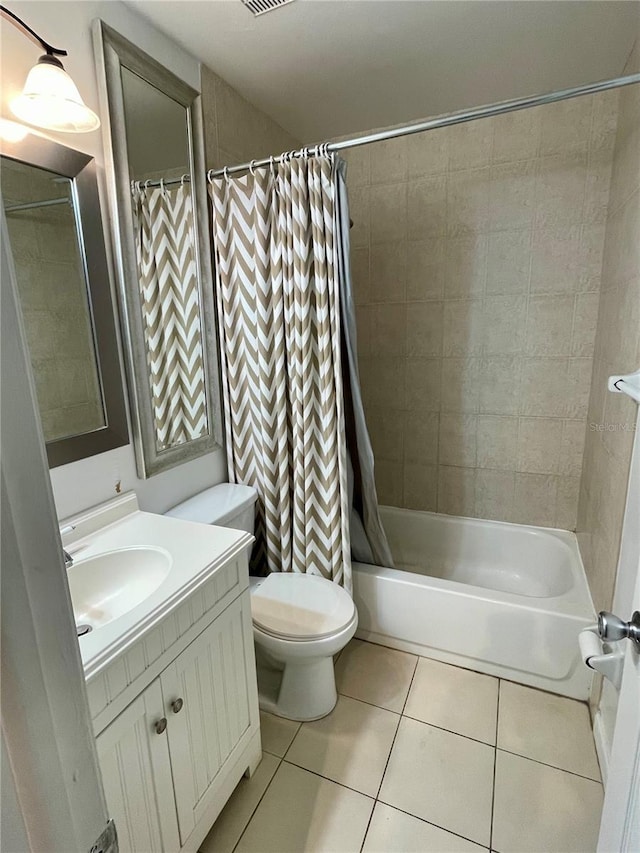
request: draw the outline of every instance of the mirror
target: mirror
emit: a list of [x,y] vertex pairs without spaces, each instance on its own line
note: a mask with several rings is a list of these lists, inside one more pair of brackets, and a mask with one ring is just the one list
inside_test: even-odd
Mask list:
[[126,417],[94,162],[91,157],[32,134],[18,142],[0,141],[3,204],[35,384],[50,468],[128,444]]
[[126,344],[133,427],[139,476],[147,477],[216,449],[221,443],[221,421],[219,384],[200,97],[197,92],[102,22],[95,22],[96,51],[104,76],[102,96],[108,118],[103,124],[112,162],[111,200],[115,225],[124,336]]

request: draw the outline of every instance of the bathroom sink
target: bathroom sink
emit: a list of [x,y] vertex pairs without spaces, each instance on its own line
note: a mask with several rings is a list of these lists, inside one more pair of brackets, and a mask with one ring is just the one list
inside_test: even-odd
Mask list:
[[161,585],[168,575],[172,565],[172,557],[166,550],[156,547],[130,547],[110,551],[74,563],[68,570],[68,578],[75,620],[80,634],[107,624],[128,612],[145,600]]

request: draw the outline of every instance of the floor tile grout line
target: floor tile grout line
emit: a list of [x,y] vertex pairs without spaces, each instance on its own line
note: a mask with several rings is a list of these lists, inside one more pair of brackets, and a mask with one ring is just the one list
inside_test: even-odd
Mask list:
[[498,683],[496,710],[495,733],[495,742],[493,768],[492,791],[490,819],[489,848],[492,848],[493,838],[493,832],[495,808],[496,784],[497,762],[497,749],[499,725],[500,705],[500,689],[501,681],[499,678]]
[[336,780],[326,776],[318,772],[298,764],[288,759],[283,759],[282,762],[298,769],[305,771],[326,781],[330,782],[364,797],[374,801],[376,800],[376,795],[368,794]]
[[301,730],[304,724],[303,722],[299,722],[298,728],[295,733],[285,751],[282,757],[282,760],[285,760],[286,757],[293,744]]
[[283,759],[279,759],[278,764],[274,772],[259,799],[254,809],[253,809],[240,834],[237,841],[233,847],[231,853],[235,853],[235,852],[260,805],[263,799],[266,794],[283,762]]
[[558,766],[550,764],[528,756],[499,747],[497,747],[497,751],[535,763],[541,766],[545,767],[574,776],[578,778],[598,784],[602,786],[602,780],[593,778]]
[[451,734],[464,738],[473,742],[487,746],[492,749],[496,749],[496,744],[481,740],[444,727],[412,716],[408,714],[402,714],[404,718],[409,719]]
[[376,805],[379,801],[379,797],[382,787],[384,779],[397,737],[400,725],[402,721],[403,714],[413,683],[418,666],[419,658],[416,657],[415,663],[407,691],[398,720],[398,721],[390,749],[385,764],[376,795],[373,808],[369,819],[360,850],[361,853],[364,847]]
[[339,691],[338,695],[351,700],[359,702],[396,715],[400,716],[402,712],[400,711],[396,711],[381,705],[377,705],[376,703],[353,696]]
[[491,849],[478,841],[463,835],[451,829],[423,818],[384,800],[376,799],[376,802],[389,807],[406,815],[443,831],[454,836],[470,842],[484,849],[488,850]]

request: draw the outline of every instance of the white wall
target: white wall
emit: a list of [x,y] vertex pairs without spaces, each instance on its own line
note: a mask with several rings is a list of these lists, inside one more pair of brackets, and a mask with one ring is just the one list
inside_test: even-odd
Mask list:
[[[68,51],[64,65],[78,86],[86,103],[99,114],[96,74],[92,42],[91,23],[99,17],[194,88],[200,89],[200,70],[198,61],[119,1],[84,0],[80,2],[14,0],[10,8],[47,41]],[[219,451],[144,481],[137,479],[133,446],[128,446],[51,470],[51,474],[58,516],[63,518],[115,495],[116,482],[120,481],[122,490],[135,489],[142,509],[159,512],[206,487],[226,479],[226,465],[223,452]],[[21,90],[28,71],[36,61],[41,51],[3,18],[0,29],[2,93],[0,109],[4,117],[13,118],[7,103]],[[106,228],[109,220],[106,204],[103,145],[101,131],[87,134],[50,134],[57,141],[95,157],[98,166],[103,216]]]

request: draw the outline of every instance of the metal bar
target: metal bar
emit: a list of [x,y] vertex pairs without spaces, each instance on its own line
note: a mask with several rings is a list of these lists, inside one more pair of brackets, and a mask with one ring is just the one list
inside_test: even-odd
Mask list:
[[5,213],[15,212],[57,205],[65,203],[71,205],[71,200],[67,197],[65,198],[61,198],[36,202],[13,205],[5,208]]
[[[515,111],[549,104],[579,96],[592,94],[632,84],[640,83],[640,73],[629,75],[539,95],[504,101],[454,113],[415,123],[333,143],[327,143],[323,146],[329,153],[369,144],[489,117],[497,116]],[[272,158],[268,157],[242,164],[209,171],[207,175],[209,179],[258,167],[269,165]],[[299,151],[291,152],[290,156],[300,157],[306,151],[312,151],[319,146],[310,145]]]
[[141,188],[165,186],[175,184],[177,183],[190,182],[190,174],[186,174],[178,178],[157,180],[137,181],[132,181],[132,184],[139,184]]

